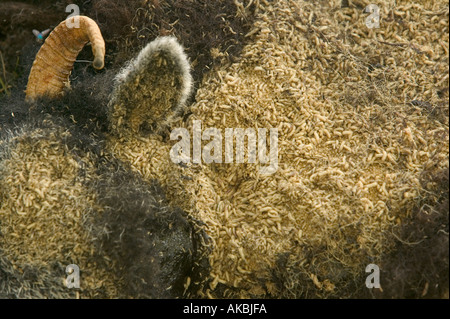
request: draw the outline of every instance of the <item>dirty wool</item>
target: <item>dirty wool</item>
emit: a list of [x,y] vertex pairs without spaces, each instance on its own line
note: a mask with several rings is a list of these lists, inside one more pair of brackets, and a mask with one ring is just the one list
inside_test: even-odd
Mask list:
[[[107,72],[80,84],[85,102],[69,91],[61,100],[69,108],[54,108],[62,102],[45,101],[40,104],[45,112],[60,110],[65,122],[41,114],[39,127],[25,123],[13,133],[3,131],[0,158],[0,293],[20,295],[18,290],[43,296],[42,283],[57,288],[62,277],[55,277],[53,271],[63,272],[62,263],[79,263],[89,284],[86,296],[141,296],[145,297],[190,296],[205,298],[350,298],[361,297],[396,298],[448,298],[448,153],[449,149],[448,112],[448,3],[441,1],[374,1],[380,13],[379,28],[368,23],[367,1],[261,1],[226,2],[227,14],[250,24],[244,36],[232,28],[239,24],[226,24],[227,34],[238,34],[227,48],[219,42],[200,58],[189,56],[190,68],[196,70],[195,83],[186,77],[188,67],[166,50],[153,59],[138,58],[125,66],[116,78],[118,89],[105,85],[113,77]],[[203,128],[216,128],[224,134],[226,128],[278,129],[278,167],[272,174],[261,174],[261,163],[174,163],[169,153],[177,141],[169,138],[172,129],[181,128],[193,133],[194,121],[201,121]],[[125,195],[144,201],[151,194],[145,207],[156,212],[134,214],[119,204]],[[369,263],[379,266],[381,288],[368,289],[365,283]],[[139,10],[133,21],[140,23],[132,32],[146,31],[145,19],[158,20],[154,12]],[[190,32],[185,51],[199,56],[196,45],[203,43]],[[153,242],[172,262],[162,270],[158,251],[151,249]],[[167,13],[182,14],[169,1],[156,1]],[[115,268],[119,285],[110,284],[104,269]],[[51,291],[57,296],[75,297],[63,287]],[[95,134],[80,140],[79,127]],[[139,63],[152,66],[153,73],[144,72]],[[191,100],[185,95],[189,87],[196,87]],[[197,64],[207,58],[217,61],[206,66]],[[184,43],[182,29],[175,32],[179,42]],[[151,281],[155,288],[150,290],[140,279]],[[208,37],[214,38],[214,33],[202,24]],[[89,87],[100,88],[97,95],[90,94]],[[119,253],[137,245],[132,254]],[[125,242],[121,234],[124,228],[129,232]],[[98,105],[98,111],[89,111],[92,104]],[[162,287],[174,287],[168,295]],[[129,277],[129,268],[139,276]],[[188,103],[180,107],[174,100]],[[165,236],[145,236],[157,232]],[[150,275],[157,269],[159,277]]]

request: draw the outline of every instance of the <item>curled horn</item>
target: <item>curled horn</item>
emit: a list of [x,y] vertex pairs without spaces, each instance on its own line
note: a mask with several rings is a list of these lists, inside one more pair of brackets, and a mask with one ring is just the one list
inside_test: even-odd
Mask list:
[[[74,16],[60,23],[50,34],[42,46],[37,54],[29,75],[26,93],[26,100],[31,101],[41,96],[55,97],[61,94],[64,88],[69,82],[69,77],[77,56],[87,42],[91,42],[94,59],[93,66],[97,69],[102,69],[104,65],[105,44],[99,28],[95,21],[85,16]],[[75,27],[74,18],[77,18],[80,24]]]

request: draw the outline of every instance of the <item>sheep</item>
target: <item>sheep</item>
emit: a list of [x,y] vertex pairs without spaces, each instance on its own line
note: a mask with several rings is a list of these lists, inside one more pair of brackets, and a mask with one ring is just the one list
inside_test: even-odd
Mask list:
[[[238,55],[227,61],[226,40],[211,48],[211,55],[224,58],[207,71],[198,73],[195,101],[190,107],[188,120],[172,122],[183,108],[175,107],[155,110],[156,120],[136,111],[126,98],[112,99],[111,74],[101,71],[92,79],[81,74],[78,83],[56,100],[37,101],[32,116],[48,113],[94,135],[77,134],[78,145],[89,145],[126,165],[130,180],[137,174],[145,183],[158,179],[169,203],[205,223],[203,227],[211,239],[212,251],[208,258],[211,268],[204,296],[211,297],[341,298],[364,297],[400,298],[405,297],[448,297],[448,111],[448,90],[442,81],[447,73],[448,61],[443,53],[448,45],[448,31],[438,18],[425,18],[430,12],[407,6],[397,7],[401,15],[408,11],[409,22],[419,23],[421,27],[402,31],[406,39],[436,39],[428,43],[396,46],[399,31],[397,20],[384,20],[380,30],[361,27],[363,19],[357,6],[340,8],[335,2],[322,3],[249,1],[258,9],[243,37],[237,37]],[[168,128],[178,126],[189,129],[200,119],[207,127],[279,127],[279,170],[270,177],[261,176],[253,165],[223,165],[201,163],[197,165],[174,165],[169,158]],[[150,1],[138,10],[131,24],[135,36],[125,37],[121,43],[136,43],[159,31],[152,28],[158,14],[174,24],[175,32],[184,43],[198,70],[203,68],[198,48],[204,48],[199,41],[213,43],[216,27],[197,26],[195,16],[202,16],[191,3],[176,14],[171,1],[158,1],[158,6],[166,11],[151,10],[156,2]],[[0,113],[8,122],[19,123],[28,107],[16,104],[14,109],[7,106]],[[366,285],[374,264],[380,266],[380,288]],[[444,1],[437,0],[430,3],[435,13],[445,18],[446,9]],[[89,192],[79,193],[72,200],[83,203],[89,200]],[[245,14],[246,6],[235,0],[236,16]],[[188,276],[184,286],[189,288],[196,280]],[[19,189],[20,201],[31,196]],[[171,20],[166,18],[168,13],[180,15]],[[104,29],[112,33],[115,27],[106,25]],[[352,38],[341,37],[346,29]],[[203,29],[208,37],[202,33],[187,31]],[[94,142],[79,142],[90,136]],[[55,195],[44,192],[47,201]],[[112,180],[101,185],[115,185]],[[49,162],[43,158],[34,162]],[[138,100],[146,100],[144,93]]]
[[[86,81],[85,86],[69,89],[69,75],[76,56],[86,42],[90,41],[95,59],[93,65],[97,69],[102,69],[105,50],[103,38],[95,22],[88,17],[78,16],[81,28],[68,28],[69,18],[54,29],[41,48],[30,72],[25,101],[12,98],[1,108],[1,112],[10,112],[10,117],[1,116],[0,137],[0,298],[172,298],[186,296],[189,292],[188,282],[197,280],[206,275],[208,267],[203,255],[206,238],[195,221],[179,208],[170,206],[158,180],[144,180],[141,175],[130,170],[128,163],[118,160],[106,146],[106,136],[120,136],[130,141],[158,131],[160,122],[166,124],[184,108],[192,86],[189,63],[182,47],[174,37],[160,37],[149,43],[116,77],[107,72]],[[79,290],[70,287],[68,277],[69,265],[76,265],[80,272]],[[76,101],[84,106],[85,120],[75,120],[68,105]],[[93,93],[99,93],[95,100],[85,99]],[[104,94],[92,91],[99,87]]]

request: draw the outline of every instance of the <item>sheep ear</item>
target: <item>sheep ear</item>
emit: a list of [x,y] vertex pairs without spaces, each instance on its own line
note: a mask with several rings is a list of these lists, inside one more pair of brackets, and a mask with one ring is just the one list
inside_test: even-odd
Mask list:
[[188,59],[182,47],[174,37],[160,37],[148,44],[139,54],[136,59],[132,60],[116,77],[114,89],[109,104],[109,111],[110,123],[112,131],[121,135],[128,133],[136,134],[148,131],[159,132],[168,125],[175,117],[181,113],[192,90],[192,80]]

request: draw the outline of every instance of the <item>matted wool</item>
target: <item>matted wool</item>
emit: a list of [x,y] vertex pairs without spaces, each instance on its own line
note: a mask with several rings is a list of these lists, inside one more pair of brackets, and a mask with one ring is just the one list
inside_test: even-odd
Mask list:
[[[121,279],[117,277],[112,283],[110,278],[115,278],[115,274],[102,271],[96,264],[103,263],[113,269],[113,262],[107,257],[103,260],[99,260],[90,224],[92,221],[95,209],[100,209],[96,203],[96,193],[86,187],[79,175],[82,169],[88,174],[92,174],[94,170],[89,153],[82,159],[73,156],[68,147],[61,142],[61,138],[68,138],[71,133],[55,126],[52,130],[24,128],[22,133],[11,138],[5,151],[6,156],[0,163],[0,197],[2,204],[0,211],[0,244],[3,256],[13,270],[8,271],[27,278],[31,276],[33,280],[25,281],[18,297],[28,298],[32,296],[42,298],[50,297],[37,295],[38,288],[45,287],[51,279],[56,287],[60,287],[59,295],[51,295],[52,298],[74,298],[85,297],[98,298],[107,296],[118,296],[118,291],[122,284]],[[83,285],[81,290],[66,289],[64,280],[67,276],[63,269],[71,263],[78,265],[83,271]],[[32,274],[37,269],[39,273]],[[64,260],[68,264],[61,264]]]
[[[205,223],[205,229],[212,241],[211,280],[204,293],[208,297],[246,297],[285,296],[292,291],[292,297],[321,296],[344,296],[345,283],[360,280],[368,263],[382,263],[382,257],[395,249],[392,240],[393,229],[411,215],[420,200],[433,197],[434,184],[425,189],[420,180],[424,170],[436,172],[448,168],[448,3],[439,0],[416,3],[405,1],[374,2],[380,7],[380,28],[369,28],[365,23],[368,14],[363,12],[369,1],[352,1],[350,6],[341,8],[341,0],[313,2],[301,1],[258,2],[258,13],[239,62],[216,68],[206,75],[199,87],[189,120],[176,122],[172,127],[186,127],[192,133],[192,120],[202,120],[202,128],[215,127],[224,132],[224,128],[278,128],[278,170],[272,175],[260,175],[259,164],[190,164],[185,167],[172,163],[168,153],[175,142],[152,138],[133,145],[112,140],[110,144],[117,155],[132,163],[132,167],[148,178],[159,178],[171,201]],[[281,265],[297,268],[297,273],[307,279],[302,291],[296,292],[296,278],[287,278],[283,287],[274,279],[273,272]]]

